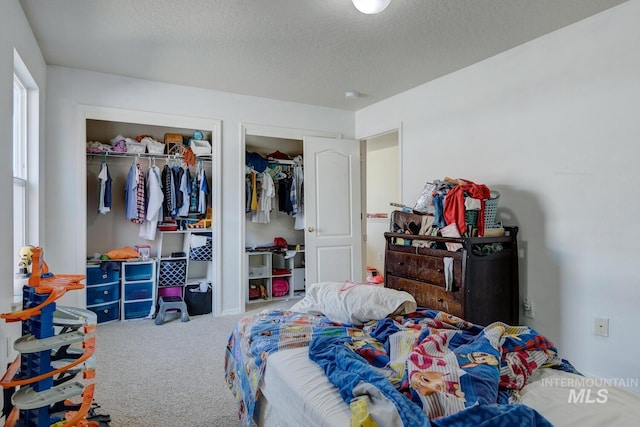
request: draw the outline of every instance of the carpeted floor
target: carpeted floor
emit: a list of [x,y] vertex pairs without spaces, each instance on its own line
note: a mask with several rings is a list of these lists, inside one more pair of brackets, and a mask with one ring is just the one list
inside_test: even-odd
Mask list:
[[272,308],[289,308],[296,300],[249,305],[249,311],[241,315],[214,317],[210,315],[192,316],[189,322],[181,322],[179,316],[169,315],[163,325],[156,325],[152,319],[103,324],[98,326],[96,342],[96,385],[95,402],[101,407],[95,412],[111,415],[111,427],[152,427],[173,425],[195,427],[238,426],[235,400],[224,381],[224,357],[227,339],[236,322],[243,316]]

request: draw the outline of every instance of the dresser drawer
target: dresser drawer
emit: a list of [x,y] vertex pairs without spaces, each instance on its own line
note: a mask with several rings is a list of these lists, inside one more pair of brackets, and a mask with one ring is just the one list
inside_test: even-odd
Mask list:
[[[444,270],[444,261],[443,257],[415,254],[404,252],[386,251],[385,265],[387,274],[392,274],[403,277],[426,282],[430,284],[442,287],[446,287],[446,280]],[[462,278],[462,259],[458,256],[453,258],[453,285],[454,289],[463,287]]]
[[385,278],[385,286],[394,289],[405,291],[414,296],[418,306],[446,312],[464,319],[464,314],[462,302],[463,295],[461,291],[452,292],[448,292],[443,289],[444,288],[388,274]]
[[119,282],[120,278],[120,272],[114,270],[104,271],[99,268],[99,266],[91,266],[86,268],[86,284],[91,285],[104,284],[114,282]]
[[88,306],[91,305],[102,304],[110,302],[116,301],[120,298],[119,293],[120,283],[114,283],[112,284],[103,285],[97,286],[86,286],[86,302]]

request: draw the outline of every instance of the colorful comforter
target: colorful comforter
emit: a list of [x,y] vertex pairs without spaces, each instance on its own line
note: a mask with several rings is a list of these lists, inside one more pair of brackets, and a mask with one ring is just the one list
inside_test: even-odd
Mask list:
[[231,334],[225,359],[226,381],[239,403],[239,418],[244,426],[250,426],[263,372],[270,352],[308,345],[310,358],[320,365],[352,410],[352,425],[416,426],[509,425],[551,425],[530,407],[517,404],[518,392],[537,368],[552,367],[575,372],[569,363],[561,359],[551,341],[526,326],[511,326],[498,322],[483,328],[446,313],[419,308],[415,313],[387,318],[360,327],[332,322],[329,318],[285,311],[273,311],[242,319]]

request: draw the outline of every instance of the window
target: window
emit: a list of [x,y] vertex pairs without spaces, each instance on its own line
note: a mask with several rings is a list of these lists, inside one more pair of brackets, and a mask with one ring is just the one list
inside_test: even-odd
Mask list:
[[[18,259],[21,248],[29,244],[37,244],[38,234],[38,151],[39,118],[38,111],[39,95],[37,86],[17,52],[14,49],[13,109],[13,245],[14,273],[19,273]],[[21,295],[22,280],[14,280],[14,295]]]

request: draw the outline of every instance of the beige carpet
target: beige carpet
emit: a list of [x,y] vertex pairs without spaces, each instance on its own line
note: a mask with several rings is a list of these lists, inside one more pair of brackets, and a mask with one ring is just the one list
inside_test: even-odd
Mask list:
[[168,315],[164,325],[156,325],[151,319],[103,324],[98,326],[96,342],[96,385],[95,402],[101,407],[95,412],[111,415],[111,427],[187,426],[192,427],[237,426],[236,403],[224,380],[224,357],[227,340],[236,322],[243,316],[272,308],[289,308],[296,300],[250,305],[248,312],[242,315],[215,317],[208,315],[192,316],[189,322],[182,323],[178,316]]

